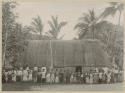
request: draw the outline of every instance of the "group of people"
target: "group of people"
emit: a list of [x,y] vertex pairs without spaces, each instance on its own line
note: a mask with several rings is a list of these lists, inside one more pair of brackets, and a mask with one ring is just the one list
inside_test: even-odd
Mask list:
[[122,82],[123,76],[122,78],[123,72],[118,70],[114,71],[108,70],[101,70],[97,69],[91,70],[87,72],[83,71],[74,71],[67,69],[68,70],[60,69],[47,69],[44,67],[45,68],[35,67],[31,68],[27,66],[28,67],[22,68],[22,67],[14,69],[3,69],[2,72],[2,81],[3,83],[18,82],[33,82],[53,84],[65,83],[67,84],[71,83],[70,84],[74,83],[87,84],[94,84],[111,83]]

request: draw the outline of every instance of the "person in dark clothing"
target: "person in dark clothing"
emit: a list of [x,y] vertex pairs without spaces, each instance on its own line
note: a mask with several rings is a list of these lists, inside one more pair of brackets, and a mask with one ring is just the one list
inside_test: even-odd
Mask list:
[[63,83],[64,74],[62,70],[60,70],[59,75],[59,82],[62,83]]
[[66,83],[70,83],[70,74],[68,69],[66,72]]
[[77,78],[79,84],[80,82],[81,84],[81,73],[82,72],[78,71],[77,76],[78,80]]
[[41,73],[42,75],[42,83],[46,83],[46,72],[44,68]]
[[2,71],[2,83],[5,83],[6,82],[5,71]]
[[8,72],[8,81],[9,83],[12,82],[12,71],[10,69]]
[[41,76],[42,76],[40,68],[38,69],[37,78],[37,82],[40,83],[41,83]]

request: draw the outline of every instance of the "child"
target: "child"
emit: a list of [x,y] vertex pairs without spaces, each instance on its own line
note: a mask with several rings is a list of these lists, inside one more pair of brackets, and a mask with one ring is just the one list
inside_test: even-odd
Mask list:
[[29,79],[27,80],[32,81],[32,70],[29,70]]
[[58,73],[55,77],[55,83],[59,83],[59,78]]
[[55,83],[55,75],[53,71],[51,74],[50,81],[51,83]]
[[23,71],[23,80],[25,83],[28,79],[28,72],[25,68]]
[[49,71],[46,76],[46,81],[49,85],[50,81],[50,78],[51,76]]
[[70,78],[70,83],[73,83],[74,76],[72,72]]

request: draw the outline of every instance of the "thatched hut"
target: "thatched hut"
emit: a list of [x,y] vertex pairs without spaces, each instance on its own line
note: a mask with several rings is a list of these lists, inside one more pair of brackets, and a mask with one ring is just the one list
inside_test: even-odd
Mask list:
[[[107,53],[105,53],[101,46],[101,45],[100,41],[96,40],[92,40],[89,39],[85,40],[51,40],[53,41],[47,40],[35,40],[29,41],[27,49],[26,49],[22,59],[24,60],[21,62],[23,65],[27,65],[26,64],[32,67],[32,66],[36,65],[37,66],[43,66],[50,67],[52,64],[54,68],[55,67],[59,67],[57,68],[66,67],[101,67],[109,67],[111,66],[111,62],[109,60]],[[53,64],[52,62],[53,60]]]

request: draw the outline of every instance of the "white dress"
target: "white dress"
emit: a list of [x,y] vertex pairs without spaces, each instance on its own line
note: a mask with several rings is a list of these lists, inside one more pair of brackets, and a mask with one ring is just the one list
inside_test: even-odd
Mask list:
[[50,73],[47,73],[46,78],[46,82],[49,83],[50,83]]
[[29,79],[28,77],[29,81],[32,81],[32,70],[29,74]]
[[73,73],[70,78],[70,82],[73,83],[74,78],[73,75]]
[[92,84],[93,82],[93,76],[94,75],[90,74],[90,82],[88,83]]
[[59,77],[57,75],[55,78],[55,83],[59,83]]
[[8,80],[8,72],[5,72],[5,79],[7,83]]
[[54,73],[52,73],[50,78],[50,82],[53,83],[55,82],[55,77]]
[[17,72],[14,70],[12,78],[12,81],[16,82],[16,78]]
[[86,82],[88,85],[90,78],[89,80],[89,76],[87,76],[86,78]]
[[111,73],[108,73],[107,76],[107,83],[110,83],[111,77]]
[[27,81],[28,79],[28,71],[27,70],[23,70],[23,81]]

